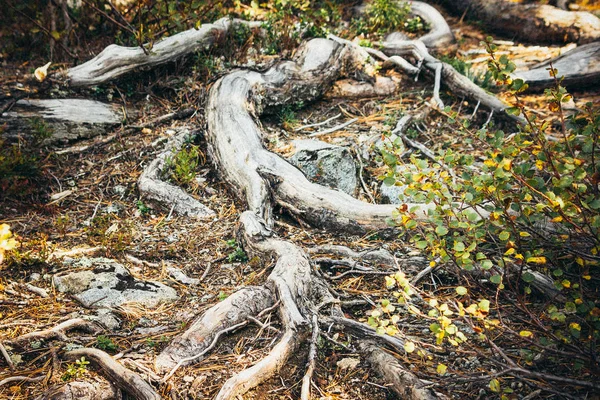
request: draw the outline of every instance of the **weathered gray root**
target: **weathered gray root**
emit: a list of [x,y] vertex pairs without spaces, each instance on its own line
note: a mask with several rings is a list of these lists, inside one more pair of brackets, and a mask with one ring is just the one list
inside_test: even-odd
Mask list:
[[85,139],[104,134],[120,124],[123,118],[118,106],[93,100],[81,99],[31,99],[31,100],[18,100],[11,109],[0,116],[0,125],[6,125],[2,132],[2,137],[11,141],[23,136],[30,136],[41,139],[48,144],[65,144],[76,140]]
[[426,22],[430,28],[429,32],[419,38],[427,47],[429,49],[433,51],[443,50],[447,50],[449,46],[455,43],[455,38],[445,18],[441,15],[439,11],[429,4],[419,1],[411,1],[410,4],[412,13],[417,15]]
[[108,382],[105,380],[96,379],[92,380],[88,380],[84,381],[75,381],[69,382],[61,386],[51,388],[43,395],[36,400],[120,400],[122,397],[120,391]]
[[525,122],[522,116],[516,116],[505,112],[510,107],[493,95],[488,93],[468,78],[457,71],[450,64],[440,61],[436,58],[430,55],[426,46],[419,40],[401,40],[403,41],[384,42],[384,50],[386,54],[390,54],[402,56],[412,56],[422,61],[429,75],[435,76],[438,68],[441,64],[441,81],[442,85],[448,88],[452,93],[458,97],[464,97],[475,101],[488,108],[497,116],[521,124]]
[[186,331],[171,342],[157,357],[155,361],[155,368],[160,373],[165,373],[170,371],[182,360],[193,356],[201,352],[208,346],[219,331],[247,320],[248,316],[253,316],[272,305],[274,301],[271,291],[263,287],[246,287],[241,289],[209,309],[203,315],[190,325]]
[[102,84],[140,68],[147,67],[153,67],[170,62],[198,50],[212,46],[229,29],[232,24],[246,24],[252,27],[259,27],[261,22],[248,22],[236,19],[222,18],[212,24],[204,24],[198,29],[190,29],[162,40],[152,46],[144,45],[148,52],[139,47],[126,47],[115,45],[110,45],[94,58],[80,65],[66,71],[66,78],[71,86],[88,86]]
[[[313,39],[302,46],[294,61],[280,63],[263,74],[252,71],[236,71],[218,80],[210,91],[206,114],[208,125],[207,138],[209,142],[212,157],[219,165],[218,170],[226,181],[236,188],[244,188],[239,191],[250,209],[271,225],[271,203],[267,200],[272,193],[276,203],[316,227],[352,232],[360,232],[385,229],[389,227],[386,222],[396,207],[392,205],[376,205],[363,202],[344,193],[309,182],[302,172],[277,155],[267,151],[262,142],[262,134],[253,117],[261,112],[265,106],[281,105],[288,101],[311,100],[323,93],[340,73],[347,53],[344,47],[325,39]],[[417,217],[426,218],[429,205],[411,203],[409,207],[416,207]]]
[[81,318],[75,318],[63,322],[51,328],[40,331],[31,332],[20,336],[10,341],[10,344],[22,346],[30,342],[43,340],[46,341],[56,339],[67,342],[70,339],[66,336],[66,332],[73,330],[82,330],[94,334],[100,333],[101,329],[99,326],[92,322]]
[[580,46],[550,60],[541,63],[534,66],[527,71],[517,72],[513,74],[513,78],[519,78],[525,80],[529,86],[529,91],[538,91],[555,85],[555,80],[550,75],[548,69],[551,65],[558,70],[558,75],[563,77],[561,84],[569,89],[578,89],[585,90],[600,86],[600,42],[596,42]]
[[190,133],[188,129],[181,129],[180,132],[170,138],[165,148],[144,170],[138,180],[138,187],[141,193],[146,197],[172,207],[174,212],[181,215],[186,215],[198,218],[209,218],[215,216],[215,212],[201,203],[178,186],[168,183],[163,180],[166,164],[168,159],[174,157],[175,153],[182,148]]
[[161,396],[157,393],[151,385],[144,380],[136,373],[124,367],[105,352],[101,350],[92,348],[84,348],[67,352],[64,356],[70,359],[79,359],[83,357],[90,360],[100,368],[100,373],[124,392],[129,395],[138,400],[160,400]]
[[582,12],[566,11],[549,5],[523,4],[508,1],[470,0],[441,0],[440,2],[456,15],[461,16],[465,14],[469,19],[481,21],[485,27],[500,34],[534,43],[566,43],[575,42],[581,44],[593,42],[600,38],[600,19],[588,12]]
[[373,342],[369,340],[363,340],[358,344],[359,349],[365,356],[367,360],[374,370],[389,384],[389,388],[395,392],[401,399],[412,400],[431,400],[438,398],[432,390],[423,388],[423,384],[416,376],[401,365],[395,357],[383,350]]

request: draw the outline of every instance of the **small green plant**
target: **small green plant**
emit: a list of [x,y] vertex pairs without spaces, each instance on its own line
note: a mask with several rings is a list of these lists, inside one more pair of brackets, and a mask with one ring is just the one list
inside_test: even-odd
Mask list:
[[226,243],[229,248],[234,249],[228,254],[227,258],[229,263],[238,262],[244,262],[248,261],[248,258],[246,254],[243,250],[238,244],[235,239],[231,239],[226,242]]
[[225,300],[225,299],[230,296],[226,293],[222,291],[220,291],[218,295],[218,300],[221,301]]
[[489,89],[495,86],[495,81],[493,78],[493,73],[489,70],[484,71],[486,72],[479,73],[472,68],[471,64],[457,57],[450,57],[444,55],[440,57],[440,60],[449,64],[461,74],[467,77],[479,86],[485,89]]
[[150,213],[151,209],[141,200],[139,200],[136,202],[136,206],[139,211],[142,215],[146,215]]
[[177,183],[184,185],[188,185],[195,179],[198,166],[199,166],[201,153],[198,147],[193,145],[189,145],[179,151],[171,158],[167,159],[166,163],[171,173],[170,175],[171,179]]
[[387,32],[395,30],[403,26],[410,12],[410,5],[405,2],[399,2],[395,0],[373,0],[367,5],[366,12],[366,16],[370,27],[373,32]]
[[[600,310],[596,286],[600,256],[600,110],[588,104],[579,112],[566,118],[561,107],[572,98],[562,85],[557,71],[550,65],[549,72],[556,84],[545,93],[555,120],[539,120],[525,109],[521,96],[528,86],[523,80],[510,78],[516,66],[505,56],[497,57],[495,45],[489,37],[483,44],[490,54],[489,71],[494,83],[505,87],[514,100],[514,106],[507,112],[524,118],[515,134],[507,135],[488,126],[476,129],[450,109],[446,110],[456,133],[464,136],[483,151],[479,154],[461,154],[448,149],[440,151],[439,158],[446,168],[413,155],[400,173],[395,167],[400,162],[391,151],[383,160],[391,169],[385,178],[390,183],[400,182],[407,187],[404,193],[415,203],[428,204],[430,208],[425,219],[407,205],[401,205],[392,218],[415,246],[429,254],[432,267],[440,265],[451,271],[474,270],[485,275],[488,286],[495,294],[486,293],[474,301],[474,294],[461,285],[454,288],[461,298],[450,302],[431,299],[429,314],[418,314],[433,320],[430,329],[438,344],[447,341],[455,347],[466,340],[454,318],[458,318],[470,324],[481,340],[492,340],[485,333],[502,326],[501,319],[488,318],[491,312],[501,314],[503,310],[494,310],[494,297],[505,295],[516,299],[531,318],[515,336],[528,340],[526,347],[553,348],[578,352],[578,357],[588,360],[589,348],[597,352],[600,338]],[[392,304],[388,300],[371,314],[370,323],[384,333],[395,333]],[[540,303],[533,288],[537,273],[552,277],[557,295]],[[566,359],[557,356],[556,363],[571,363],[574,368],[583,368],[583,363],[572,358]],[[503,391],[497,379],[489,384],[493,391]],[[469,274],[454,273],[461,281],[469,282]],[[402,287],[403,281],[391,276],[388,281]],[[417,308],[408,306],[411,313],[421,313]]]
[[113,340],[108,337],[104,335],[99,335],[96,339],[96,347],[103,350],[108,351],[115,351],[119,348],[118,347],[114,342]]
[[85,356],[80,358],[82,359],[76,360],[74,364],[68,364],[67,369],[61,378],[64,381],[68,381],[74,379],[80,378],[84,376],[88,373],[87,366],[91,363],[85,359]]

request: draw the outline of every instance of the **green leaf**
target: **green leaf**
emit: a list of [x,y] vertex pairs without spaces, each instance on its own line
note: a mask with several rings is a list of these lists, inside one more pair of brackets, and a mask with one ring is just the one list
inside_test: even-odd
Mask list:
[[534,281],[535,280],[535,276],[531,273],[526,271],[526,272],[523,273],[522,278],[525,282],[530,283]]
[[501,284],[502,280],[502,276],[500,275],[494,275],[490,277],[490,281],[495,284]]
[[436,234],[437,234],[440,236],[444,236],[449,232],[447,228],[442,225],[438,225],[435,230]]
[[459,286],[455,288],[455,289],[457,293],[458,294],[462,296],[467,294],[468,291],[467,288],[466,288],[462,286]]
[[499,239],[503,241],[507,241],[510,237],[510,232],[506,231],[502,231],[499,235]]
[[491,390],[496,393],[499,393],[501,389],[500,384],[500,382],[496,379],[491,379],[489,383],[490,390]]

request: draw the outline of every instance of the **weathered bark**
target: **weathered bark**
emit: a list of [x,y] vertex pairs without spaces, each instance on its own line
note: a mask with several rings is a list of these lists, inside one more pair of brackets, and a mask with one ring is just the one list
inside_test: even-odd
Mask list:
[[110,45],[94,58],[76,67],[69,69],[66,73],[66,78],[71,86],[88,86],[102,84],[140,68],[153,67],[167,63],[198,50],[212,46],[229,29],[232,24],[246,24],[252,27],[259,27],[261,22],[249,22],[227,18],[223,18],[212,24],[204,24],[198,29],[190,29],[157,42],[150,50],[148,45],[144,45],[147,49],[146,53],[141,47],[126,47],[115,45]]
[[136,399],[141,400],[160,400],[161,396],[154,390],[152,386],[145,381],[136,373],[128,369],[123,366],[102,350],[90,348],[82,348],[84,349],[73,350],[66,353],[65,356],[72,359],[79,359],[84,356],[100,367],[100,373],[106,377],[111,382],[126,393]]
[[214,216],[215,212],[204,205],[197,200],[178,186],[169,183],[164,180],[165,170],[167,166],[167,160],[174,157],[175,153],[183,147],[186,139],[191,135],[188,129],[183,129],[170,138],[165,148],[144,170],[138,180],[138,185],[140,192],[150,199],[167,205],[173,209],[177,214],[200,218],[209,218]]
[[77,140],[90,138],[107,132],[113,129],[121,123],[123,116],[119,106],[86,99],[48,99],[42,100],[32,99],[30,100],[19,100],[11,109],[0,116],[0,126],[7,125],[1,136],[7,139],[14,140],[23,135],[31,136],[50,144],[65,144]]
[[469,19],[481,21],[484,27],[500,34],[534,43],[566,43],[575,42],[581,44],[593,42],[600,38],[600,20],[591,13],[583,12],[566,11],[549,5],[529,4],[521,4],[508,1],[496,0],[438,0],[442,4],[458,16],[466,15]]
[[[271,192],[277,204],[317,227],[350,232],[362,232],[389,228],[386,222],[396,207],[392,205],[375,205],[362,202],[344,193],[309,182],[302,172],[277,155],[267,151],[262,142],[262,134],[252,116],[258,114],[267,106],[281,105],[288,101],[312,100],[325,91],[339,75],[344,61],[344,47],[326,39],[313,39],[299,51],[295,62],[283,62],[263,74],[252,71],[236,71],[218,80],[210,91],[206,114],[208,129],[207,136],[213,158],[220,166],[219,170],[225,180],[240,190],[249,209],[271,224],[271,205],[268,199]],[[418,216],[425,219],[430,206],[419,204],[409,204],[418,208]]]
[[402,399],[411,400],[430,400],[438,398],[433,391],[423,388],[423,383],[412,373],[403,367],[395,357],[381,349],[381,348],[371,341],[366,340],[359,343],[359,348],[366,357],[368,362],[376,372],[384,378],[384,380],[390,384],[390,388]]
[[97,379],[92,380],[80,381],[75,381],[67,383],[61,386],[51,388],[37,400],[120,400],[122,397],[118,389],[117,389],[105,380]]
[[570,89],[578,89],[585,90],[600,86],[600,42],[596,42],[580,46],[552,59],[541,63],[534,66],[527,71],[517,72],[513,74],[513,78],[519,78],[525,80],[529,86],[529,91],[538,91],[555,85],[555,80],[550,75],[548,69],[551,65],[558,70],[558,75],[564,77],[562,85]]
[[236,292],[204,313],[201,317],[191,324],[185,333],[173,340],[165,350],[158,355],[155,361],[155,366],[158,372],[168,372],[173,368],[183,359],[196,355],[205,349],[212,341],[214,337],[219,331],[244,321],[250,316],[254,316],[264,309],[272,305],[274,301],[271,292],[267,289],[260,287],[246,287]]

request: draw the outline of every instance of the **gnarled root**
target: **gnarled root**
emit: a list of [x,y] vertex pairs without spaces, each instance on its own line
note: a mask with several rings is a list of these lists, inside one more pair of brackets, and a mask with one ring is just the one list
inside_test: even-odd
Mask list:
[[109,355],[102,350],[90,348],[84,348],[70,351],[65,354],[66,358],[77,359],[84,357],[89,359],[100,368],[101,372],[109,381],[114,383],[119,388],[129,395],[136,399],[143,400],[161,400],[160,395],[156,392],[152,386],[145,381],[136,373],[126,368],[116,361]]
[[215,212],[204,205],[179,187],[164,181],[162,176],[166,167],[167,160],[175,155],[173,154],[182,148],[186,139],[191,135],[188,129],[182,129],[179,133],[170,138],[166,147],[144,170],[138,180],[138,185],[140,192],[144,194],[147,198],[157,201],[161,203],[170,205],[175,212],[181,215],[186,215],[199,218],[208,218],[214,216]]
[[368,362],[373,368],[390,386],[389,386],[400,398],[410,400],[432,400],[437,398],[433,391],[423,388],[423,383],[412,373],[402,366],[395,357],[385,351],[373,342],[369,340],[363,340],[358,344],[359,349],[365,356]]
[[90,321],[80,318],[75,318],[63,322],[51,328],[44,330],[31,332],[18,337],[10,341],[11,344],[21,346],[32,341],[42,340],[46,341],[54,339],[58,339],[63,341],[67,341],[70,339],[66,336],[66,332],[73,330],[83,330],[93,334],[97,333],[101,330],[99,326]]

